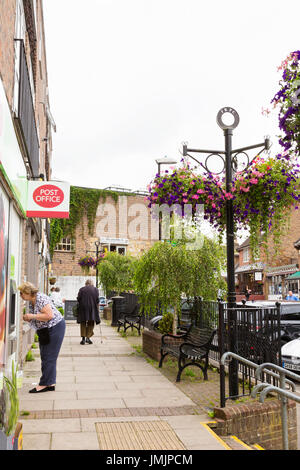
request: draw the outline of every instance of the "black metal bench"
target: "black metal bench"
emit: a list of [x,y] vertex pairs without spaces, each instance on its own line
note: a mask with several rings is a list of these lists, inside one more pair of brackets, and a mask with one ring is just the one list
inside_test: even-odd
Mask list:
[[142,315],[138,315],[139,307],[137,304],[132,311],[133,312],[125,312],[121,313],[119,318],[117,322],[118,328],[118,333],[119,331],[122,326],[124,330],[124,334],[128,330],[126,329],[131,328],[133,332],[133,328],[137,329],[139,335],[140,335]]
[[[169,354],[179,359],[178,360],[178,372],[176,382],[180,381],[181,374],[184,369],[189,366],[194,365],[200,368],[203,372],[204,380],[208,380],[207,374],[208,364],[208,356],[212,341],[217,330],[208,328],[200,328],[195,326],[191,326],[187,333],[179,335],[166,334],[162,336],[161,345],[161,358],[159,363],[159,367],[162,367],[163,359]],[[204,365],[199,364],[204,361]]]

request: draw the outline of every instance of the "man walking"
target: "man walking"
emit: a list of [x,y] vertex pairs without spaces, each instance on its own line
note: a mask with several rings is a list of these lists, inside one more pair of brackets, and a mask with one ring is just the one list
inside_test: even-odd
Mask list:
[[92,344],[91,337],[94,333],[94,325],[100,323],[99,308],[99,292],[97,288],[93,286],[92,280],[87,280],[84,287],[80,288],[77,298],[78,304],[78,312],[77,323],[80,323],[80,330],[82,339],[80,344]]

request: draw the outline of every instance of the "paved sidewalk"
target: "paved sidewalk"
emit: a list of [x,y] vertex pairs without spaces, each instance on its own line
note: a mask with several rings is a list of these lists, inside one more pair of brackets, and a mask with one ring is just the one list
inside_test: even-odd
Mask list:
[[67,322],[66,334],[58,362],[56,391],[29,395],[28,390],[38,383],[40,375],[40,359],[38,355],[33,362],[25,362],[23,387],[20,391],[20,411],[27,413],[19,419],[23,424],[23,450],[48,450],[143,449],[226,450],[225,446],[209,430],[203,423],[209,421],[208,415],[159,371],[148,363],[144,358],[138,357],[126,339],[121,337],[111,326],[101,324],[103,342],[101,342],[99,325],[96,327],[92,345],[80,345],[79,326],[73,322]]

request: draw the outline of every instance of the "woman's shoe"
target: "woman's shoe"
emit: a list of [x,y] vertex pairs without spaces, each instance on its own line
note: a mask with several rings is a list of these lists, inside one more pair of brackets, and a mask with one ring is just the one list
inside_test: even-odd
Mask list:
[[87,344],[93,344],[91,340],[89,339],[91,338],[86,338],[86,340],[85,340]]
[[50,391],[55,391],[55,386],[46,386],[46,387],[40,390],[37,390],[36,387],[30,390],[29,389],[29,393],[40,393]]
[[85,343],[85,339],[86,338],[82,337],[82,341],[79,343],[82,345],[86,344]]

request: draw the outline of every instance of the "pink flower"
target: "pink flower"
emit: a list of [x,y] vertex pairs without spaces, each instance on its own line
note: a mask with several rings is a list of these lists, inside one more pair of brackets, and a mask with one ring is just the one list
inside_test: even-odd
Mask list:
[[244,192],[249,192],[250,188],[248,186],[247,188],[242,186],[241,185],[240,190]]
[[191,197],[194,199],[199,199],[199,196],[196,194]]
[[213,203],[212,206],[214,208],[216,208],[216,204]]
[[186,203],[188,203],[188,199],[184,198],[183,197],[183,202]]
[[202,189],[198,189],[197,192],[199,194],[203,194],[206,192]]
[[248,181],[252,184],[257,184],[258,183],[258,179],[256,178],[252,178]]
[[187,196],[187,193],[186,192],[181,194],[184,196]]

